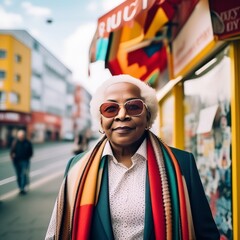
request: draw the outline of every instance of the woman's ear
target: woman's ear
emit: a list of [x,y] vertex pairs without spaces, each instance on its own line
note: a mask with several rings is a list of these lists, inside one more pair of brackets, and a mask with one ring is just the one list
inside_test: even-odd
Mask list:
[[100,118],[100,123],[102,130],[103,128],[102,115]]
[[147,114],[147,121],[150,122],[151,117],[151,113],[148,109]]
[[105,134],[106,133],[102,130],[103,128],[102,123],[102,118],[101,116],[100,121],[101,127],[102,129],[99,129],[99,131],[101,134]]

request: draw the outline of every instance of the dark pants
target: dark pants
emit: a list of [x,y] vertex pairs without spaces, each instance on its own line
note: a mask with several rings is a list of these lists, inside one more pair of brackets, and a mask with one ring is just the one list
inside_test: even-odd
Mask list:
[[21,191],[25,190],[25,188],[28,184],[29,186],[29,179],[30,161],[28,160],[23,160],[19,161],[14,161],[14,165],[17,177],[17,180],[18,186]]

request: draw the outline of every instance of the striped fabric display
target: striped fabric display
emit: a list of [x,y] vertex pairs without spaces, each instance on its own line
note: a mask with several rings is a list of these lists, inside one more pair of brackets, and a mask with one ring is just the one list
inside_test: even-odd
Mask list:
[[[185,240],[194,239],[194,232],[191,214],[191,210],[185,180],[181,173],[179,165],[170,148],[155,135],[149,131],[147,138],[148,174],[154,227],[155,239],[177,240],[181,239]],[[91,224],[94,207],[97,205],[100,189],[104,166],[104,158],[101,158],[107,139],[103,138],[95,147],[82,157],[69,172],[61,188],[58,199],[57,206],[59,206],[57,213],[57,218],[56,239],[69,239],[78,240],[89,239],[91,228]]]

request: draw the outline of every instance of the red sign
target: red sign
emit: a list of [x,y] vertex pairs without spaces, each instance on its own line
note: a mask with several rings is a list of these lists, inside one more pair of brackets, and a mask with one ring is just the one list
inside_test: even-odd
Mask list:
[[230,37],[235,36],[240,34],[240,5],[239,0],[232,0],[224,1],[214,0],[210,0],[209,2],[210,6],[212,21],[214,33],[219,36],[220,39],[225,39]]
[[61,125],[61,117],[59,116],[54,115],[46,113],[40,112],[32,112],[32,123],[43,123],[47,125],[52,125],[58,127],[62,126]]
[[114,31],[120,28],[125,24],[130,22],[135,19],[138,14],[144,12],[142,11],[147,10],[155,3],[153,2],[158,2],[160,1],[152,0],[129,0],[124,2],[103,16],[98,19],[98,33],[99,37],[108,37],[109,33]]

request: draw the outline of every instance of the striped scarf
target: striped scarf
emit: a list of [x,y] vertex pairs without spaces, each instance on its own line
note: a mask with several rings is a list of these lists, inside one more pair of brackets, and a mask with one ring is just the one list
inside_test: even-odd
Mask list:
[[[147,153],[148,159],[147,163],[153,219],[155,235],[155,239],[177,240],[182,239],[184,240],[195,239],[187,188],[178,163],[170,148],[155,135],[149,131],[147,139]],[[105,160],[101,156],[107,139],[103,138],[93,149],[85,154],[75,165],[69,172],[62,185],[58,197],[57,204],[56,230],[55,235],[56,239],[72,239],[77,240],[88,239],[90,235],[93,212],[98,201]]]

